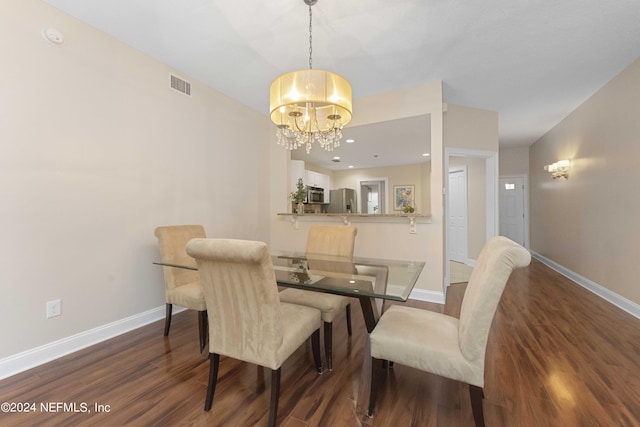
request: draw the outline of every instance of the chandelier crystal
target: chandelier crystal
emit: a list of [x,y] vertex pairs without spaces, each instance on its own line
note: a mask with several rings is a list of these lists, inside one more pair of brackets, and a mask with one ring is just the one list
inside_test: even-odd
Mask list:
[[312,16],[311,7],[318,0],[303,0],[309,7],[309,69],[290,72],[277,77],[272,83],[270,89],[270,117],[277,127],[277,143],[291,150],[305,145],[308,154],[314,141],[327,151],[332,151],[339,146],[343,127],[350,122],[352,113],[351,87],[348,81],[337,74],[322,70],[312,70]]

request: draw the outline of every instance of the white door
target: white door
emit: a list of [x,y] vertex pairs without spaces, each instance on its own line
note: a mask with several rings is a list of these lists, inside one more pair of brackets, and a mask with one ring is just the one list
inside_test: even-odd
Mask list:
[[448,207],[447,205],[448,217],[448,230],[447,235],[450,260],[465,263],[467,262],[467,174],[466,167],[450,169],[448,178],[449,182]]
[[499,178],[499,204],[500,214],[499,218],[500,230],[500,235],[507,237],[520,245],[525,246],[525,229],[524,188],[524,177]]
[[379,198],[380,186],[378,182],[361,182],[361,209],[362,213],[373,214],[380,214],[380,205]]
[[387,186],[387,178],[381,179],[373,179],[365,181],[360,181],[360,189],[359,200],[361,201],[360,212],[371,214],[386,214],[386,194],[385,189]]

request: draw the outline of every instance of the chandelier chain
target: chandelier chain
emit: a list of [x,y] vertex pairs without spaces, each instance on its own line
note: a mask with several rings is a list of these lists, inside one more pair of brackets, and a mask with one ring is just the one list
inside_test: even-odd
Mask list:
[[309,6],[309,69],[312,69],[312,8],[310,3]]

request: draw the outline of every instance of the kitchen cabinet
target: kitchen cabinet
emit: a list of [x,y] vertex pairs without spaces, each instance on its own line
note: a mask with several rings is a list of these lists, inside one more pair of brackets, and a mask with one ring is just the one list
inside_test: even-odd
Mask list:
[[290,160],[290,192],[293,192],[297,191],[297,183],[299,178],[302,178],[304,185],[311,185],[307,183],[307,178],[305,172],[305,162],[301,160]]
[[307,186],[318,187],[324,189],[324,203],[329,203],[330,176],[313,171],[305,170],[305,162],[301,160],[290,160],[290,166],[289,170],[290,176],[290,192],[295,192],[297,189],[297,182],[299,178],[302,178],[304,185]]
[[330,177],[327,175],[313,171],[307,170],[305,172],[305,185],[322,188],[324,191],[324,199],[323,203],[328,203],[329,201]]

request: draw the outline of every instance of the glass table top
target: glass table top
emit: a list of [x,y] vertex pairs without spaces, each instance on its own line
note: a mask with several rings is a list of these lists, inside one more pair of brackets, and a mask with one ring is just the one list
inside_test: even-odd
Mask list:
[[[317,291],[321,291],[355,297],[369,297],[399,301],[406,301],[424,267],[424,262],[355,257],[351,259],[313,254],[308,255],[303,252],[276,251],[271,250],[271,257],[278,284],[284,286]],[[158,262],[153,264],[179,268],[196,269],[195,267]]]
[[350,259],[297,252],[271,251],[271,255],[278,284],[305,289],[323,291],[351,296],[365,296],[406,302],[424,266],[424,262],[380,259],[357,257]]

